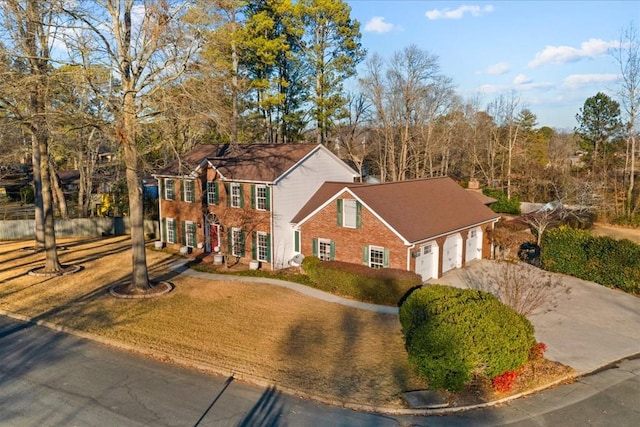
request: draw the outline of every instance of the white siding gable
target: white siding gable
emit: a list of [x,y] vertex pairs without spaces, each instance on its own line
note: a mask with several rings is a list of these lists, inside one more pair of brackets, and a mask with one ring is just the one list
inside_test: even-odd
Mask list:
[[332,181],[352,182],[358,174],[324,147],[321,147],[277,180],[277,184],[273,186],[273,251],[274,268],[282,268],[288,266],[288,262],[294,256],[293,245],[293,230],[290,221],[325,181]]

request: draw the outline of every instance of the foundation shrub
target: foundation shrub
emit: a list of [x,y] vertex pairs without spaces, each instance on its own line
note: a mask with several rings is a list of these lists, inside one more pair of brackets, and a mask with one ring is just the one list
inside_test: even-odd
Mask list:
[[617,240],[604,236],[599,237],[593,236],[588,232],[565,227],[561,227],[547,232],[543,238],[541,256],[543,268],[550,271],[566,274],[601,284],[605,286],[614,287],[633,294],[640,294],[640,245],[625,239]]
[[420,276],[414,273],[397,269],[372,269],[367,266],[335,261],[321,261],[316,257],[305,257],[302,266],[304,271],[310,279],[314,287],[329,292],[376,304],[395,305],[412,288],[420,284],[422,280]]
[[475,375],[493,378],[507,371],[512,371],[522,366],[528,359],[531,346],[535,343],[533,326],[527,319],[499,301],[494,295],[478,290],[460,289],[439,285],[430,285],[417,289],[409,295],[401,307],[399,313],[410,364],[414,367],[417,372],[428,379],[431,388],[459,391],[469,384]]

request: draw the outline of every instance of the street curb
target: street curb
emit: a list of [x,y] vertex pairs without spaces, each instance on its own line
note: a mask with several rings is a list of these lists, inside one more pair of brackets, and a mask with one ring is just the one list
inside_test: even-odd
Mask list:
[[141,348],[114,340],[42,320],[35,320],[29,317],[0,309],[1,315],[23,322],[44,327],[57,332],[62,332],[114,348],[149,357],[164,363],[170,362],[182,367],[193,369],[210,374],[229,377],[257,386],[266,388],[275,386],[277,390],[286,394],[328,405],[357,411],[390,415],[409,416],[425,416],[450,414],[491,407],[509,402],[553,387],[568,381],[589,375],[621,361],[627,359],[640,357],[640,353],[635,353],[618,359],[588,372],[576,372],[565,376],[552,382],[527,391],[493,401],[479,404],[456,407],[425,409],[398,408],[368,405],[345,402],[279,385],[274,381],[244,373],[195,362],[191,360],[174,356],[170,354]]

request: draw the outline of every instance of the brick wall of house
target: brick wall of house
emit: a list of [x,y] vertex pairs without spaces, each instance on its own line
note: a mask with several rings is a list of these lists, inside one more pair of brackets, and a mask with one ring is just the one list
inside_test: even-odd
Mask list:
[[[243,184],[243,190],[244,208],[227,208],[227,195],[225,189],[225,182],[218,179],[212,169],[208,169],[206,175],[194,181],[194,203],[182,201],[182,180],[175,179],[176,183],[180,182],[180,187],[176,184],[176,193],[180,195],[178,200],[166,200],[163,192],[161,202],[162,218],[174,218],[177,222],[177,244],[167,244],[168,247],[177,251],[182,246],[183,236],[183,231],[180,226],[182,221],[193,221],[196,225],[197,243],[202,243],[204,247],[191,249],[193,254],[205,253],[206,226],[205,217],[207,212],[215,214],[222,229],[221,253],[227,254],[228,250],[226,239],[228,229],[235,227],[242,228],[246,234],[244,259],[248,261],[252,259],[252,252],[253,242],[251,236],[253,231],[258,231],[270,233],[270,211],[262,211],[251,208],[251,184]],[[207,180],[216,180],[218,184],[218,203],[210,205],[207,203],[206,184]],[[270,268],[270,263],[264,263],[263,268]]]
[[[301,252],[306,256],[312,255],[313,251],[312,245],[314,238],[324,238],[333,240],[335,244],[335,260],[358,264],[362,264],[362,246],[373,245],[389,249],[389,268],[407,269],[407,248],[399,238],[376,218],[366,207],[362,206],[360,228],[350,228],[337,226],[337,202],[333,201],[301,226]],[[340,198],[347,199],[352,198],[347,194],[343,194]]]

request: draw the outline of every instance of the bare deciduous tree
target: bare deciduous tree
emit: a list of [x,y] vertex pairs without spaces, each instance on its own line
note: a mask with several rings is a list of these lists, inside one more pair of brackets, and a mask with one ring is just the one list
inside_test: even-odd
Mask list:
[[559,279],[550,274],[530,265],[511,261],[494,262],[491,266],[475,272],[467,270],[464,275],[464,280],[467,286],[473,289],[477,289],[494,294],[505,304],[524,316],[530,316],[540,309],[547,311],[557,306],[557,293],[570,293],[570,288]]
[[142,163],[141,155],[144,145],[139,139],[139,124],[153,116],[147,100],[159,90],[180,78],[185,69],[195,47],[195,41],[187,37],[178,24],[189,3],[175,3],[162,0],[100,0],[90,4],[82,2],[76,4],[77,9],[67,11],[83,28],[84,33],[93,36],[93,52],[86,52],[92,55],[94,64],[103,64],[111,70],[118,84],[112,87],[113,92],[104,97],[116,119],[116,139],[122,146],[127,182],[131,228],[133,270],[131,288],[144,291],[150,287],[146,260],[143,218]]

